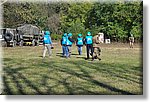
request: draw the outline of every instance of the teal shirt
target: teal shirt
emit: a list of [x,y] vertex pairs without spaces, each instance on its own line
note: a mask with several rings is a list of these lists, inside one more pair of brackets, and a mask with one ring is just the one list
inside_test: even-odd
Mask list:
[[67,38],[67,44],[66,45],[72,46],[73,43],[70,41],[68,37]]
[[77,41],[77,45],[83,45],[83,38],[79,38],[78,36]]
[[92,44],[93,42],[93,37],[91,36],[86,36],[85,40],[86,44]]

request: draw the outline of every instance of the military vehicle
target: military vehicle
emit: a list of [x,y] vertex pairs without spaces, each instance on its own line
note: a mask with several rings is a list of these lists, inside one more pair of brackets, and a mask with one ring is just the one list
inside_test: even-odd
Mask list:
[[13,47],[17,45],[19,46],[28,45],[36,46],[37,45],[43,44],[43,39],[44,31],[39,31],[41,30],[37,27],[33,25],[29,24],[24,24],[26,25],[23,25],[19,27],[15,28],[17,29],[7,28],[1,28],[0,31],[0,37],[1,45],[4,46],[11,46]]
[[17,30],[22,32],[23,34],[23,41],[25,45],[30,45],[35,46],[40,44],[41,41],[42,43],[43,38],[42,40],[43,36],[43,33],[39,31],[41,30],[36,26],[29,24],[25,24],[19,27],[17,27]]
[[0,32],[1,38],[0,36],[2,46],[12,46],[13,47],[17,45],[22,46],[23,46],[23,39],[22,32],[21,34],[18,30],[10,28],[0,28]]

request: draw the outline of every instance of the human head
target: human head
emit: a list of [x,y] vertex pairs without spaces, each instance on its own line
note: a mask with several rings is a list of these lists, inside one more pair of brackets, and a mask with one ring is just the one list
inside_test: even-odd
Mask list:
[[62,36],[66,37],[67,35],[67,33],[63,33],[65,34]]
[[72,37],[72,33],[70,33],[69,32],[68,37]]
[[91,32],[87,32],[87,35],[90,36],[91,34]]
[[99,31],[98,36],[100,36],[104,33],[100,33]]
[[82,34],[78,34],[78,37],[82,37]]
[[46,35],[50,35],[50,32],[49,31],[45,31],[44,34]]

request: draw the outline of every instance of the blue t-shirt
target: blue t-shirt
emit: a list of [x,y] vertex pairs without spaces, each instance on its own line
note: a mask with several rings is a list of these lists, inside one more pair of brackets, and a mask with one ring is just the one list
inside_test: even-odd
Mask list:
[[78,36],[77,41],[77,45],[83,45],[83,38],[79,38]]
[[50,35],[44,35],[44,38],[43,43],[46,44],[52,44],[51,38]]
[[65,45],[72,46],[73,43],[69,40],[69,37],[67,37],[67,44]]
[[62,39],[62,43],[61,41],[62,45],[66,45],[67,43],[67,36],[63,36]]
[[86,36],[85,40],[86,44],[92,44],[93,42],[92,38],[93,40],[93,37],[91,36]]

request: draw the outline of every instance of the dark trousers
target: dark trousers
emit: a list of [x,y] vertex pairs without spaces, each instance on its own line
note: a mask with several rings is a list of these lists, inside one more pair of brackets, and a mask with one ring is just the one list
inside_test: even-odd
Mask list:
[[93,45],[92,44],[87,44],[86,46],[87,54],[87,58],[88,60],[90,55],[91,55],[93,60],[93,51],[94,53],[93,49]]
[[78,49],[79,56],[80,55],[82,55],[82,48],[83,46],[81,45],[77,45]]

